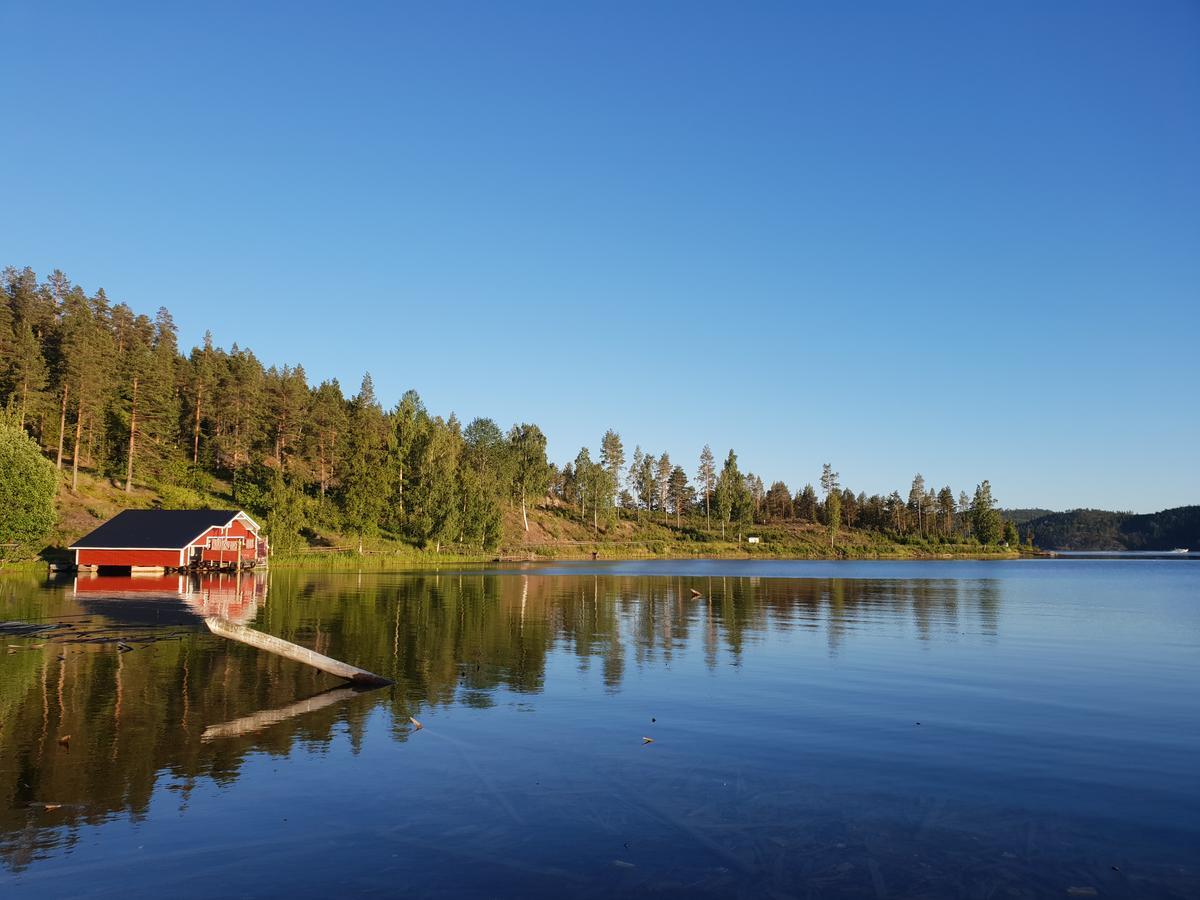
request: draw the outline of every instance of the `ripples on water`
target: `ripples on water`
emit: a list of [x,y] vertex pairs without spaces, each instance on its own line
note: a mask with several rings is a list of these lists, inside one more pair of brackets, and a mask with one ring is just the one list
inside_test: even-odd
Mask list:
[[[1185,561],[1028,561],[975,563],[683,563],[573,564],[520,570],[368,575],[274,572],[268,577],[204,582],[91,579],[48,584],[23,575],[0,578],[0,620],[57,625],[43,633],[0,635],[0,888],[50,895],[166,890],[171,895],[385,893],[550,896],[644,892],[672,896],[1111,896],[1200,896],[1200,699],[1200,567]],[[320,673],[207,634],[201,615],[221,615],[396,679],[393,687],[357,694]]]

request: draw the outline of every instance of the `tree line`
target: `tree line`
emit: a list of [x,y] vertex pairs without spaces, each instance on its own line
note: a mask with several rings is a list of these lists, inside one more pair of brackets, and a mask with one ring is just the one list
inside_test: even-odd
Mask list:
[[369,373],[350,397],[335,378],[311,385],[301,365],[265,366],[250,349],[217,347],[208,333],[200,346],[183,353],[172,316],[164,306],[152,317],[110,300],[102,288],[89,295],[57,269],[41,282],[30,268],[4,269],[0,305],[0,403],[8,422],[31,437],[75,491],[81,468],[111,478],[131,492],[135,483],[154,486],[171,506],[201,503],[216,477],[231,483],[234,502],[264,517],[277,550],[299,545],[310,530],[326,529],[363,539],[382,534],[440,550],[446,544],[494,549],[501,541],[504,508],[518,508],[526,531],[529,507],[552,498],[600,533],[621,518],[703,524],[726,539],[755,523],[794,520],[829,527],[832,542],[841,526],[949,540],[971,537],[988,544],[1008,538],[986,480],[971,499],[946,487],[934,492],[918,474],[908,494],[867,495],[844,488],[829,465],[822,474],[820,494],[809,484],[793,494],[781,480],[766,488],[761,477],[741,471],[733,449],[720,466],[706,445],[692,474],[669,456],[636,448],[628,458],[618,431],[604,433],[595,460],[587,447],[560,467],[548,461],[546,436],[535,423],[516,423],[506,429],[485,416],[467,422],[430,413],[413,390],[388,410],[379,402]]

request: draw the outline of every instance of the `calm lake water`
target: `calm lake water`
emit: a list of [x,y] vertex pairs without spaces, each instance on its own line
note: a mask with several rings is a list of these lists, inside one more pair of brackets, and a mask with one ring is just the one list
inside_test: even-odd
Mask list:
[[[0,637],[0,891],[8,895],[326,896],[353,893],[483,896],[729,895],[785,897],[1200,897],[1200,565],[1188,560],[1032,560],[1028,561],[899,563],[719,562],[585,564],[408,574],[319,574],[282,571],[239,581],[0,578],[0,619],[56,627]],[[395,686],[356,694],[322,673],[209,634],[200,616],[219,615],[388,676]]]

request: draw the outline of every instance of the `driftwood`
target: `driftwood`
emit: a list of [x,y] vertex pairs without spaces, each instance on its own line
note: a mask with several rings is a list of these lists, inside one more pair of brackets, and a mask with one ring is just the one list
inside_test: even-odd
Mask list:
[[256,733],[283,722],[321,709],[355,696],[359,693],[354,687],[342,686],[328,690],[316,695],[273,710],[264,710],[224,723],[208,727],[201,736],[202,742]]
[[271,635],[260,632],[243,625],[239,625],[218,617],[207,617],[204,622],[213,634],[251,646],[315,668],[358,685],[369,686],[383,686],[393,684],[390,680]]

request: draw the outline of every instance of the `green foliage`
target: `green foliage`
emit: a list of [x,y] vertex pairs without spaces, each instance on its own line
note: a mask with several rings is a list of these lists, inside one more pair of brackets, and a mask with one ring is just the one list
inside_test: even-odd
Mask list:
[[742,525],[747,524],[752,520],[752,500],[744,478],[738,468],[736,454],[730,449],[714,490],[714,508],[722,525],[722,537],[724,537],[726,526],[732,524]]
[[[794,521],[846,530],[838,553],[851,553],[850,529],[871,531],[881,547],[894,547],[892,536],[930,546],[962,541],[978,531],[970,503],[944,488],[936,494],[916,479],[905,503],[899,494],[866,496],[841,487],[829,465],[822,474],[823,502],[809,484],[791,498],[786,485],[740,471],[732,450],[719,473],[710,447],[705,445],[693,483],[667,452],[634,451],[627,464],[624,442],[615,428],[604,432],[597,459],[585,452],[559,470],[546,458],[547,438],[536,424],[521,423],[504,432],[493,420],[478,418],[465,427],[429,413],[414,390],[385,413],[367,375],[357,396],[346,398],[337,380],[309,386],[302,364],[264,365],[246,348],[221,349],[206,334],[201,347],[181,353],[173,320],[164,307],[151,317],[109,300],[102,288],[90,296],[57,270],[41,284],[32,270],[8,268],[0,281],[0,405],[69,476],[67,500],[84,505],[74,488],[81,470],[116,478],[129,490],[152,485],[166,507],[201,507],[230,501],[213,495],[230,483],[233,502],[269,525],[277,549],[317,530],[375,541],[397,539],[453,554],[456,547],[480,551],[502,545],[506,510],[519,505],[524,531],[529,532],[530,508],[543,505],[549,489],[595,540],[622,541],[628,530],[652,535],[641,546],[675,547],[681,533],[690,548],[716,539],[708,523],[715,509],[724,536],[729,527]],[[1184,530],[1155,530],[1155,541],[1174,539],[1185,547]],[[617,509],[638,512],[637,524],[618,521]],[[541,520],[545,537],[560,527]],[[795,552],[816,553],[807,543]]]
[[527,504],[530,499],[544,496],[549,487],[551,468],[546,457],[547,439],[538,426],[526,423],[513,426],[509,434],[509,442],[513,463],[513,486],[514,494],[521,507],[525,530],[528,531]]
[[974,536],[984,545],[994,544],[1000,541],[1003,533],[1002,520],[991,493],[990,483],[985,479],[976,489],[970,510],[971,523]]
[[842,508],[842,501],[841,496],[837,490],[831,492],[826,500],[826,516],[830,540],[830,547],[834,546],[839,527],[841,522]]
[[361,545],[363,537],[377,534],[384,511],[388,485],[385,470],[385,423],[382,411],[375,396],[371,378],[368,373],[363,379],[360,391],[350,404],[348,431],[341,472],[343,516],[346,526],[358,537]]
[[57,478],[53,465],[43,457],[39,448],[17,424],[5,418],[0,420],[0,543],[0,547],[0,559],[21,558],[37,550],[53,528],[56,517],[54,502],[57,486]]
[[274,551],[286,553],[300,548],[305,543],[300,533],[307,527],[308,521],[307,511],[308,499],[279,472],[274,472],[271,481],[271,487],[266,497],[267,513],[265,520],[265,529]]
[[1015,523],[1009,520],[1005,520],[1003,527],[1003,542],[1009,546],[1018,546],[1020,543],[1020,538]]
[[1021,530],[1029,535],[1033,544],[1044,549],[1067,550],[1121,550],[1148,551],[1181,548],[1200,549],[1200,505],[1193,505],[1147,514],[1084,509],[1046,515],[1032,519]]

